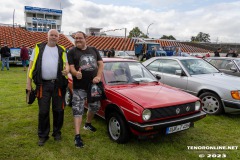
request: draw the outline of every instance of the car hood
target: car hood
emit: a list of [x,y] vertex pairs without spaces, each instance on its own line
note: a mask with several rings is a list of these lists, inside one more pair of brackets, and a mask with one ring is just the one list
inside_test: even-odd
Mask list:
[[140,105],[145,108],[158,108],[160,107],[171,106],[186,103],[194,102],[199,99],[198,98],[187,93],[183,92],[178,89],[165,85],[155,85],[151,86],[147,85],[148,86],[139,86],[127,88],[117,88],[115,91],[122,95],[127,97],[136,103]]
[[235,76],[227,75],[223,73],[214,73],[212,74],[193,75],[192,77],[198,78],[197,79],[202,81],[202,82],[215,85],[224,86],[231,87],[229,88],[236,89],[240,89],[240,78]]

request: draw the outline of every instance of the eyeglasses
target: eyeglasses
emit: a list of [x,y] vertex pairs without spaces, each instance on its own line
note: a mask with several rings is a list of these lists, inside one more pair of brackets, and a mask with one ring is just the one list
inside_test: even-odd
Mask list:
[[75,37],[75,40],[80,39],[78,40],[83,40],[85,38],[81,37]]

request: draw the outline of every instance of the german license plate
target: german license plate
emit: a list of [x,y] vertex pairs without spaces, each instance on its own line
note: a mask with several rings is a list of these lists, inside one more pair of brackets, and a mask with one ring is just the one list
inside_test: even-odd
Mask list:
[[169,126],[166,130],[166,134],[169,134],[184,130],[185,130],[189,128],[190,128],[190,122],[183,124],[170,127]]

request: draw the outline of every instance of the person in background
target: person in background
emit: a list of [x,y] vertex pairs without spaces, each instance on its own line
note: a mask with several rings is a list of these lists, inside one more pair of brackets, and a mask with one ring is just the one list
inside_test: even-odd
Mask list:
[[66,77],[69,72],[69,66],[67,60],[65,49],[64,47],[57,44],[59,37],[59,32],[55,29],[50,29],[47,35],[48,43],[37,43],[33,51],[30,61],[27,77],[27,83],[26,88],[29,93],[32,89],[32,79],[36,86],[39,110],[38,115],[38,136],[39,138],[38,145],[42,147],[49,138],[50,126],[50,106],[52,102],[53,126],[53,131],[52,135],[55,141],[61,141],[61,130],[63,125],[65,101],[64,100],[66,89],[68,82],[67,77]]
[[29,56],[28,50],[23,44],[22,47],[20,51],[20,55],[22,62],[23,68],[24,66],[24,71],[26,71],[26,68],[28,64]]
[[[83,141],[80,135],[80,130],[82,122],[82,117],[84,113],[84,109],[85,101],[87,97],[88,87],[91,82],[95,84],[100,82],[101,80],[103,69],[103,62],[101,57],[98,51],[95,47],[90,47],[86,45],[86,33],[79,31],[75,35],[75,47],[67,53],[71,73],[73,77],[73,91],[72,108],[74,120],[75,136],[74,142],[76,147],[79,148],[85,147]],[[88,103],[87,119],[83,128],[91,131],[95,133],[96,129],[91,123],[94,117],[95,113],[99,110],[100,106],[100,100],[92,103]]]
[[142,48],[140,52],[141,52],[140,55],[142,56],[140,61],[144,61],[144,60],[146,57],[146,44],[143,44]]
[[173,56],[183,56],[181,55],[182,51],[181,53],[181,48],[180,47],[176,47],[175,51],[173,52]]
[[2,70],[3,72],[5,65],[8,71],[9,69],[9,56],[5,55],[8,53],[10,53],[10,50],[6,44],[5,46],[1,48],[0,53],[1,55],[2,65],[1,72]]
[[221,48],[218,48],[217,51],[214,52],[214,57],[220,57]]
[[113,48],[111,48],[111,57],[115,57],[115,49]]
[[238,55],[237,50],[234,50],[233,52],[233,56],[231,57],[238,57]]
[[151,57],[156,57],[158,55],[156,53],[157,49],[155,45],[153,48],[152,46]]
[[226,55],[226,57],[232,57],[233,56],[233,52],[234,52],[231,47]]
[[210,53],[208,52],[205,57],[210,57]]

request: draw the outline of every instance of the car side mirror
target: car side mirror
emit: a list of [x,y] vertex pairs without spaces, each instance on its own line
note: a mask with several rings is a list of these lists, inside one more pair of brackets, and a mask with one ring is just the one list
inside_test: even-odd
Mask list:
[[175,73],[177,75],[182,76],[182,70],[176,70]]
[[237,68],[233,67],[231,67],[230,70],[234,72],[237,72]]
[[158,74],[157,73],[155,77],[158,79],[156,80],[159,80],[161,79],[161,76]]

